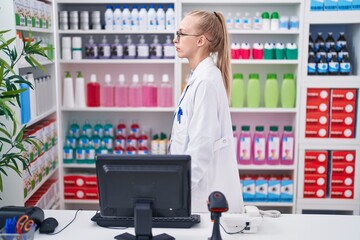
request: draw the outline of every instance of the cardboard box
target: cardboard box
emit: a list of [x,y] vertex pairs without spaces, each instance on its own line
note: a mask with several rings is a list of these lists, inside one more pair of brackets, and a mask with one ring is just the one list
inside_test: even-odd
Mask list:
[[328,170],[327,164],[321,164],[317,163],[305,162],[304,170],[304,174],[317,174],[322,175],[327,173],[327,168]]
[[281,188],[281,183],[280,179],[274,178],[270,178],[268,181],[268,201],[275,202],[279,201],[280,200]]
[[353,113],[347,114],[346,112],[345,114],[341,113],[333,113],[331,116],[331,126],[349,127],[354,127],[355,125],[355,114]]
[[305,151],[305,162],[316,163],[327,165],[327,164],[329,157],[329,152],[327,151]]
[[338,9],[338,0],[325,0],[324,5],[324,10],[327,11],[337,11]]
[[328,138],[329,134],[329,126],[327,125],[321,126],[323,125],[307,125],[305,131],[305,137],[308,138]]
[[331,183],[330,181],[331,186],[345,187],[354,186],[354,177],[352,176],[346,176],[338,174],[336,175],[332,175],[331,178]]
[[86,177],[85,175],[67,175],[65,176],[64,177],[64,186],[67,187],[85,187]]
[[338,5],[338,10],[341,11],[348,10],[352,10],[352,1],[354,0],[339,0]]
[[325,112],[327,113],[307,113],[306,116],[306,125],[322,125],[320,126],[328,125],[329,123],[329,113]]
[[352,0],[352,9],[355,10],[360,10],[360,0]]
[[91,176],[86,176],[85,181],[86,188],[96,188],[96,190],[98,186],[97,183],[97,179],[96,175],[89,175]]
[[348,114],[352,113],[353,114],[355,113],[356,105],[356,103],[355,102],[337,101],[332,103],[331,112],[332,114],[337,113],[341,113]]
[[323,11],[324,9],[324,0],[311,0],[310,10],[313,11]]
[[315,186],[319,187],[326,186],[327,180],[327,175],[325,174],[304,174],[304,186]]
[[353,199],[354,190],[353,187],[331,187],[330,196],[330,198],[350,199]]
[[355,170],[355,164],[353,163],[343,163],[333,162],[332,165],[332,169],[331,169],[333,177],[334,176],[354,176]]
[[340,101],[356,103],[356,89],[333,89],[332,92],[332,102],[336,102]]
[[346,150],[342,150],[344,151],[332,151],[332,162],[350,163],[354,163],[355,161],[356,152],[354,151]]
[[256,194],[255,187],[255,181],[254,179],[246,178],[242,180],[243,192],[243,197],[244,201],[254,201],[255,199],[255,192]]
[[308,99],[306,105],[306,112],[308,113],[313,112],[324,113],[328,113],[329,111],[329,102],[325,102],[321,100],[313,99]]
[[81,200],[82,199],[86,199],[85,189],[77,187],[67,187],[67,185],[64,189],[64,198],[67,199],[77,199]]
[[330,96],[330,89],[320,88],[311,88],[307,89],[307,100],[311,100],[312,99],[316,100],[320,100],[324,102],[329,102]]
[[327,189],[326,186],[319,187],[317,186],[304,186],[303,197],[306,198],[315,198],[317,199],[322,198],[326,198],[326,193]]
[[291,179],[282,179],[281,182],[281,186],[280,201],[285,202],[292,202],[293,200],[293,180]]
[[331,125],[330,130],[330,138],[354,138],[355,134],[355,131],[354,126],[346,127],[348,126],[343,126]]

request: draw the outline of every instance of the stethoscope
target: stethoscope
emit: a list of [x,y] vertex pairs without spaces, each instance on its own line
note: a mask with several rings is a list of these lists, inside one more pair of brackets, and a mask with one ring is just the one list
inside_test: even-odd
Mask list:
[[178,106],[177,111],[174,112],[174,120],[176,116],[177,118],[177,120],[180,125],[181,123],[181,117],[183,114],[182,108],[180,106],[183,100],[186,95],[187,92],[190,85],[187,85],[183,95],[179,102]]

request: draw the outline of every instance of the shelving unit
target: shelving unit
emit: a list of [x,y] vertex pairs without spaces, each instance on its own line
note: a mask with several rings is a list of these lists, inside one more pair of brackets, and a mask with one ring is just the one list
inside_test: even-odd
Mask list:
[[[12,171],[8,171],[9,176],[2,176],[4,191],[0,193],[0,206],[14,205],[19,206],[24,206],[25,202],[31,198],[36,192],[42,186],[50,179],[58,179],[59,175],[59,168],[57,167],[49,171],[48,175],[44,176],[40,182],[36,184],[29,194],[25,197],[24,189],[25,183],[24,179]],[[31,32],[32,36],[47,37],[52,44],[54,41],[54,31],[52,28],[46,29],[35,28],[26,26],[17,26],[15,22],[15,14],[14,1],[6,0],[7,1],[2,1],[0,9],[0,14],[3,20],[0,23],[0,29],[2,30],[10,29],[6,36],[8,38],[17,36],[16,35],[17,30],[21,32],[25,38]],[[35,69],[26,62],[15,65],[14,69],[17,74],[24,75],[28,72],[33,72],[35,78],[46,75],[50,75],[54,84],[53,86],[55,90],[56,79],[55,74],[55,64],[53,61],[45,60],[39,60],[39,63],[44,66],[48,73],[44,73],[38,69]],[[37,116],[26,123],[28,129],[34,127],[43,120],[50,118],[56,118],[57,112],[56,103],[54,105],[37,114]],[[21,116],[19,108],[14,109],[17,118],[20,123]],[[58,199],[53,198],[50,208],[58,205]],[[52,4],[51,1],[45,1],[49,4]],[[57,146],[52,147],[58,152],[57,151]],[[16,47],[14,42],[12,47]],[[1,119],[1,123],[6,123]]]
[[[307,54],[303,54],[301,76],[302,80],[301,99],[300,119],[299,140],[298,191],[297,195],[296,208],[296,213],[311,213],[318,212],[323,213],[356,214],[360,214],[360,172],[358,171],[360,162],[360,133],[359,128],[360,120],[358,112],[355,115],[355,138],[306,138],[305,134],[307,91],[312,88],[339,89],[355,89],[357,93],[357,97],[355,103],[358,110],[360,103],[359,97],[360,81],[360,63],[359,58],[360,52],[356,45],[360,39],[360,19],[359,17],[360,11],[344,11],[314,12],[310,11],[310,2],[306,0],[305,7],[305,12],[304,37],[311,31],[314,35],[318,31],[329,32],[333,32],[335,40],[339,31],[346,33],[352,68],[352,74],[348,76],[337,75],[335,76],[308,76],[306,67],[308,58]],[[305,177],[304,168],[305,163],[304,156],[307,151],[355,151],[355,173],[353,177],[353,197],[340,199],[336,198],[331,198],[329,193],[332,187],[331,182],[328,183],[328,192],[325,198],[317,199],[304,197],[304,181]],[[304,38],[304,46],[308,46],[309,40]],[[332,160],[329,156],[329,168],[331,168]],[[331,178],[330,169],[328,173],[328,178]],[[308,48],[304,47],[304,51]]]
[[[252,44],[256,42],[266,43],[267,42],[294,42],[298,45],[299,55],[297,60],[275,60],[231,59],[232,73],[243,73],[246,86],[249,73],[259,73],[263,92],[265,83],[266,73],[277,73],[280,87],[283,74],[288,72],[292,73],[296,76],[297,94],[296,107],[291,109],[281,108],[265,108],[263,100],[260,108],[231,108],[232,123],[237,126],[237,133],[242,125],[250,125],[250,130],[253,134],[256,125],[263,125],[267,133],[270,125],[278,125],[280,131],[284,125],[291,125],[295,131],[295,139],[297,139],[299,108],[299,95],[302,83],[300,80],[302,39],[303,13],[303,1],[292,0],[288,1],[267,1],[259,0],[255,1],[243,0],[227,0],[219,2],[214,0],[206,1],[202,1],[180,0],[180,11],[178,11],[178,19],[181,20],[185,13],[197,9],[207,10],[211,12],[216,11],[221,11],[226,18],[228,11],[234,16],[236,12],[240,12],[243,18],[245,12],[249,12],[252,18],[257,11],[261,13],[265,11],[271,12],[278,11],[280,15],[293,16],[297,16],[300,20],[300,26],[299,30],[279,30],[275,31],[253,30],[246,30],[228,29],[230,37],[230,42],[236,42],[241,43],[246,42]],[[274,175],[274,174],[291,176],[294,181],[294,199],[292,203],[284,202],[247,202],[244,204],[255,205],[261,208],[267,208],[271,209],[275,208],[288,213],[295,212],[296,187],[297,171],[297,156],[295,156],[294,166],[287,166],[277,165],[273,166],[265,165],[238,165],[240,175]],[[188,63],[186,59],[178,59],[178,65],[181,81],[185,80],[187,75],[190,71]],[[297,150],[297,142],[295,142],[295,154]]]

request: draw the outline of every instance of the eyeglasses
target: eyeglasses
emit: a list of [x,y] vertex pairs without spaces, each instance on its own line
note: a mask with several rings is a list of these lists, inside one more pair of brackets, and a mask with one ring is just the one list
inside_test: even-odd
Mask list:
[[180,37],[183,36],[192,36],[197,37],[203,35],[201,34],[186,34],[179,31],[176,31],[176,35],[175,33],[176,37],[176,41],[180,42],[178,41],[180,41]]

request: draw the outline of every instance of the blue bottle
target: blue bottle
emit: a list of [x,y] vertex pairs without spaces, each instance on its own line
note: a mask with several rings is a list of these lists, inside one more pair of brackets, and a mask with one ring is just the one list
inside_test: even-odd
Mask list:
[[31,117],[30,110],[30,94],[29,87],[27,84],[23,83],[21,83],[20,86],[21,89],[26,89],[25,91],[20,94],[21,112],[21,124],[25,124],[30,121]]

